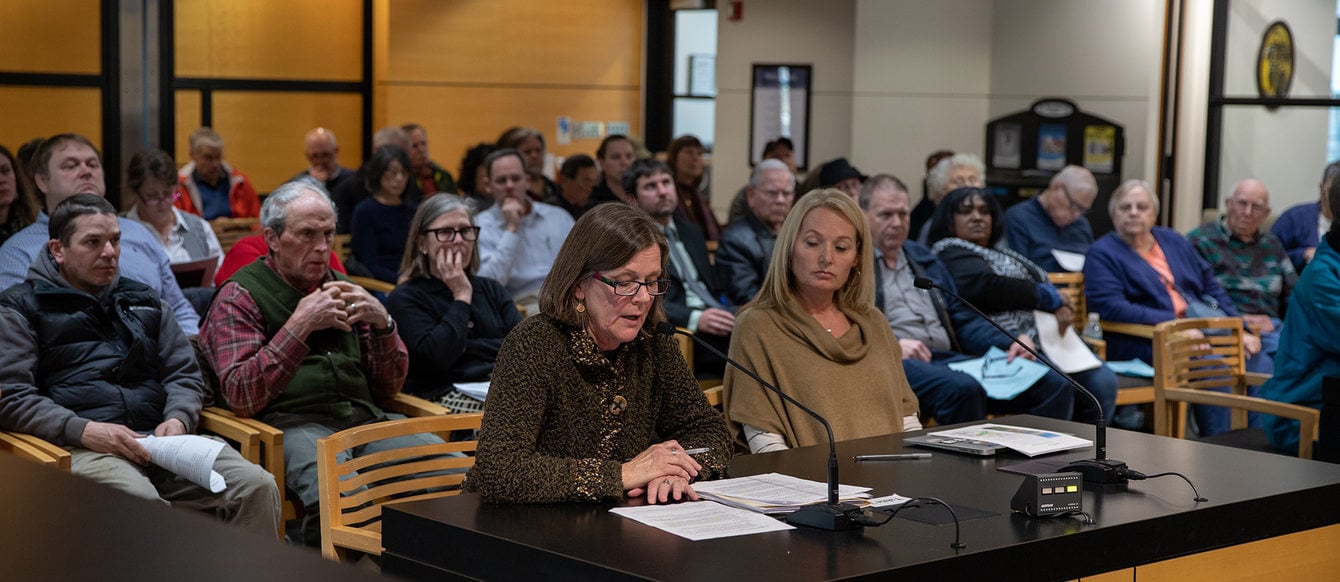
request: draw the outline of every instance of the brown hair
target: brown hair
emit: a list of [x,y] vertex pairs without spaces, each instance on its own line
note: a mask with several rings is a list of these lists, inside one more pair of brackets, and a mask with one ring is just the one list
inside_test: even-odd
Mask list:
[[39,205],[34,192],[30,186],[31,180],[21,162],[4,146],[0,144],[0,157],[8,158],[15,176],[16,198],[10,205],[9,209],[10,215],[18,215],[20,227],[25,227],[35,222],[37,217]]
[[[668,255],[668,244],[660,227],[642,210],[626,204],[600,204],[584,214],[572,228],[558,253],[551,270],[540,290],[539,305],[542,312],[568,325],[580,328],[584,323],[584,315],[578,312],[575,292],[579,284],[597,273],[619,269],[633,259],[637,253],[652,245],[659,247],[661,268],[664,273]],[[662,308],[663,296],[652,296],[653,303],[642,328],[651,331],[658,322],[665,320]]]

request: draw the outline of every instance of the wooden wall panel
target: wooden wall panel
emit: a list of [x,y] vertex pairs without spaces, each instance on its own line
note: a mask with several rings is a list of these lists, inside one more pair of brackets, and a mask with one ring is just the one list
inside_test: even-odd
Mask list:
[[182,166],[189,161],[189,153],[188,142],[190,133],[201,126],[201,92],[196,90],[176,90],[174,99],[175,107],[174,133],[175,137],[175,150],[171,153],[178,166]]
[[95,88],[61,88],[0,86],[0,111],[5,112],[0,118],[0,141],[14,153],[22,143],[36,137],[48,137],[57,133],[74,132],[85,136],[101,149],[102,130],[101,113],[101,91]]
[[4,49],[0,51],[0,70],[19,72],[98,74],[100,70],[100,4],[92,0],[4,0],[0,5],[0,39],[3,39]]
[[390,3],[388,43],[390,53],[386,81],[444,82],[478,84],[518,83],[522,84],[635,87],[640,85],[643,17],[642,0],[566,0],[562,2],[535,2],[528,0],[396,0]]
[[640,95],[637,90],[606,90],[596,89],[572,90],[545,88],[447,87],[411,86],[389,88],[386,106],[388,123],[397,124],[413,121],[421,124],[429,131],[432,158],[455,174],[466,149],[480,142],[493,142],[502,131],[513,125],[523,125],[537,128],[545,134],[549,152],[560,157],[581,152],[593,156],[600,139],[575,140],[569,145],[557,146],[554,135],[556,115],[569,115],[575,120],[627,121],[631,123],[631,134],[641,135],[639,119]]
[[359,81],[362,75],[362,0],[175,0],[175,43],[176,75],[184,77],[218,77],[334,81]]
[[[318,125],[333,130],[339,138],[341,165],[357,168],[361,159],[361,97],[355,94],[264,92],[218,92],[213,93],[213,128],[224,138],[224,158],[245,173],[259,192],[268,193],[308,165],[303,153],[305,133]],[[198,116],[195,124],[180,125],[182,109],[179,108],[177,162],[182,165],[189,161],[188,137],[198,126]]]
[[1340,524],[1325,527],[1192,555],[1136,567],[1136,579],[1140,582],[1196,580],[1340,580],[1340,555],[1335,551],[1340,545]]

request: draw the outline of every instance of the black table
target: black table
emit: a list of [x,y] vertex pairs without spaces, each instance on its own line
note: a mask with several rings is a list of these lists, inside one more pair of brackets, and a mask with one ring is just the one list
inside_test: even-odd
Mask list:
[[[608,505],[486,505],[475,494],[388,506],[384,519],[384,571],[424,579],[460,576],[484,579],[602,580],[606,579],[731,580],[842,579],[895,575],[939,579],[1063,579],[1097,574],[1340,523],[1340,466],[1119,430],[1108,431],[1110,455],[1149,475],[1175,470],[1189,477],[1209,501],[1197,504],[1185,481],[1169,477],[1104,487],[1086,485],[1084,507],[1099,523],[1084,526],[1075,518],[1033,519],[1011,514],[1008,502],[1024,478],[996,467],[1028,460],[1012,453],[986,459],[936,451],[931,461],[852,462],[852,454],[904,451],[899,435],[840,442],[841,482],[874,487],[874,495],[934,496],[956,505],[995,513],[961,523],[966,550],[952,550],[953,525],[936,526],[899,518],[882,527],[837,533],[805,529],[693,542],[608,513]],[[731,464],[732,476],[776,472],[823,481],[827,447],[809,447],[777,453],[741,456]],[[1092,439],[1092,426],[1021,415],[998,422],[1070,432]],[[1078,451],[1049,458],[1084,458],[1092,451]]]
[[0,453],[0,525],[0,579],[68,582],[118,580],[179,582],[186,581],[279,581],[319,580],[323,582],[383,579],[369,572],[323,559],[318,552],[290,547],[274,537],[265,537],[217,522],[207,516],[136,498],[81,478]]

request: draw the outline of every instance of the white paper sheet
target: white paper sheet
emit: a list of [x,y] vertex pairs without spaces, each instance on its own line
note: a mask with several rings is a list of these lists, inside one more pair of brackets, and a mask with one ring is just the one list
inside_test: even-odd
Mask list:
[[1085,262],[1085,255],[1083,254],[1054,249],[1050,252],[1057,261],[1061,268],[1070,272],[1082,272]]
[[148,436],[139,440],[150,454],[153,463],[214,493],[222,492],[226,487],[225,479],[211,468],[225,443],[195,435],[178,435],[165,437]]
[[1004,446],[1031,457],[1043,454],[1070,450],[1092,446],[1092,441],[1059,432],[1008,425],[1001,425],[988,423],[928,433],[932,435],[983,441]]
[[779,520],[756,512],[730,507],[710,501],[611,508],[610,512],[694,541],[793,529],[794,527]]
[[481,401],[485,401],[490,385],[490,381],[483,381],[481,382],[455,383],[454,385],[458,391],[466,395]]
[[[693,487],[700,495],[719,502],[744,509],[771,514],[789,513],[801,506],[827,502],[827,487],[826,483],[775,473],[695,483]],[[869,497],[870,488],[839,484],[839,499],[845,501],[862,500]]]
[[1035,310],[1034,314],[1041,351],[1058,367],[1068,374],[1095,369],[1103,364],[1081,339],[1072,326],[1067,326],[1065,336],[1060,336],[1057,319],[1053,313]]

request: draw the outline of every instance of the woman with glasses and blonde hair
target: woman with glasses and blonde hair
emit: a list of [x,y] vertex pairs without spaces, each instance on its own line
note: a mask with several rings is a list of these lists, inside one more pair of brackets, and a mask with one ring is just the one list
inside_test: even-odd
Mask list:
[[665,277],[667,243],[657,223],[638,208],[622,204],[601,204],[584,214],[570,231],[540,292],[541,314],[524,320],[504,341],[493,376],[475,464],[467,478],[465,489],[481,493],[486,502],[588,502],[644,496],[649,504],[698,498],[689,483],[723,475],[732,453],[723,417],[708,403],[673,338],[654,333],[656,324],[665,320],[660,303],[671,282]]
[[[918,400],[911,390],[901,364],[902,352],[884,315],[874,307],[873,254],[866,220],[854,199],[838,189],[812,190],[798,201],[781,226],[767,275],[756,298],[739,312],[731,344],[731,357],[830,421],[836,439],[845,440],[920,429]],[[728,369],[724,379],[725,409],[735,435],[742,436],[751,452],[765,452],[828,442],[826,432],[816,420],[737,370]]]
[[410,356],[410,366],[405,388],[406,392],[441,403],[455,412],[474,412],[482,410],[482,403],[455,390],[453,383],[488,381],[504,338],[522,319],[510,295],[497,280],[477,276],[479,260],[476,250],[479,228],[473,224],[468,202],[458,196],[431,196],[419,206],[411,221],[400,270],[402,283],[393,290],[387,301],[388,310],[398,323]]

